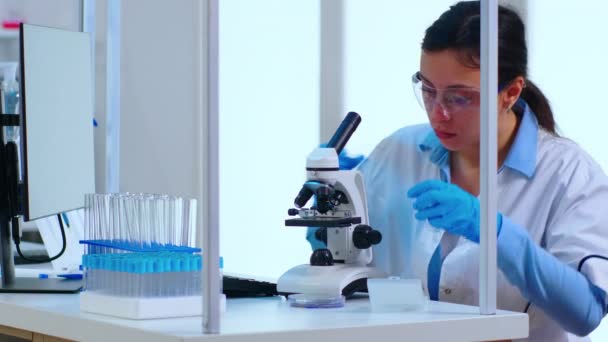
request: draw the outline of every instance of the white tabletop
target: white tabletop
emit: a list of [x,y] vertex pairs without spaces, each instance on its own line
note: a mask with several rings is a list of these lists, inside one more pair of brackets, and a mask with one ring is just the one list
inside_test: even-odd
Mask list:
[[385,313],[371,312],[368,300],[364,298],[349,300],[343,309],[312,309],[292,308],[280,297],[254,299],[228,299],[227,312],[222,316],[221,335],[203,335],[201,317],[137,321],[120,319],[79,312],[79,294],[64,295],[38,294],[0,294],[0,324],[53,336],[82,341],[270,341],[292,342],[299,341],[363,341],[368,342],[376,340],[447,341],[477,341],[519,338],[526,337],[528,333],[528,318],[526,314],[501,311],[492,316],[479,316],[479,308],[447,303],[431,302],[425,312],[401,312]]

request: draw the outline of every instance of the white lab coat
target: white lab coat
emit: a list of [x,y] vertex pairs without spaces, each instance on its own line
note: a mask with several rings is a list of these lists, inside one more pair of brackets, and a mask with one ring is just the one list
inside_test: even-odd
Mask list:
[[[439,286],[439,300],[470,305],[478,305],[478,279],[479,245],[445,232],[415,219],[411,201],[405,193],[415,184],[426,179],[440,179],[440,168],[429,160],[431,151],[421,151],[420,144],[431,131],[428,124],[403,128],[381,142],[359,168],[366,180],[370,225],[383,233],[383,241],[374,248],[374,264],[391,275],[420,278],[426,288],[429,260],[440,242],[444,256]],[[575,267],[582,258],[590,254],[608,255],[608,179],[592,159],[570,140],[553,136],[541,129],[536,128],[537,138],[536,165],[533,176],[529,177],[509,168],[500,169],[497,178],[498,210],[519,225],[526,228],[534,241],[567,264]],[[538,308],[531,304],[529,311],[530,327],[529,341],[589,341],[566,332]],[[523,312],[528,302],[499,270],[497,282],[497,305],[499,309]],[[601,260],[590,260],[583,268],[583,273],[596,285],[608,293],[608,262]]]

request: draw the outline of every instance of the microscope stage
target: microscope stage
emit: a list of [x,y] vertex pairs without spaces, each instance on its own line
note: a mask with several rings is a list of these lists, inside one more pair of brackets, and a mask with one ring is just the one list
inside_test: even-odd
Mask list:
[[326,217],[318,216],[320,217],[308,218],[303,218],[285,219],[285,226],[312,227],[323,227],[327,228],[338,227],[348,227],[352,225],[361,223],[361,217]]

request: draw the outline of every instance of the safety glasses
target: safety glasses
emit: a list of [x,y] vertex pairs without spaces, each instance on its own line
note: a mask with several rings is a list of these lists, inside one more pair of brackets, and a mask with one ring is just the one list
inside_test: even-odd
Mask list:
[[435,109],[435,105],[440,105],[445,117],[452,117],[452,115],[473,110],[479,110],[480,102],[480,90],[472,87],[449,87],[441,89],[432,86],[421,78],[420,72],[416,72],[412,77],[413,89],[418,102],[427,113],[432,113]]

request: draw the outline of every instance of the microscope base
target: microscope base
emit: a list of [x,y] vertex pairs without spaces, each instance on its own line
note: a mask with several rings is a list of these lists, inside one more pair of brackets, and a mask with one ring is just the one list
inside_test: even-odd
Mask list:
[[337,294],[341,293],[347,297],[358,291],[366,290],[366,279],[371,278],[377,278],[386,277],[385,273],[373,267],[348,264],[335,264],[331,266],[313,266],[306,264],[294,267],[289,270],[280,277],[277,283],[277,291],[281,294],[306,293],[307,294]]

